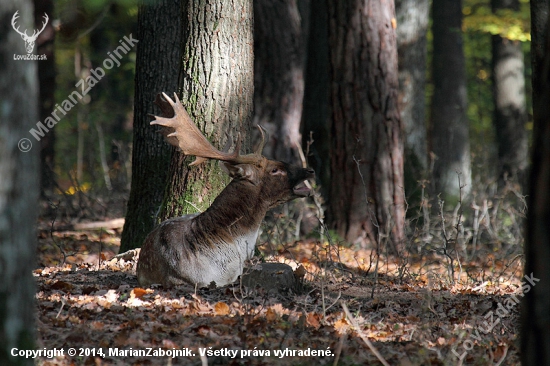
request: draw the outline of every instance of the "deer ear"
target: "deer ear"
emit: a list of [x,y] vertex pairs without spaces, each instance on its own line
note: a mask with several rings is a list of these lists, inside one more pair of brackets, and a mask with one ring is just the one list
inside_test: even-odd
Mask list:
[[237,178],[246,180],[250,182],[256,186],[259,182],[257,171],[252,165],[248,164],[240,164],[234,165],[228,162],[220,161],[220,166],[231,178],[235,179]]

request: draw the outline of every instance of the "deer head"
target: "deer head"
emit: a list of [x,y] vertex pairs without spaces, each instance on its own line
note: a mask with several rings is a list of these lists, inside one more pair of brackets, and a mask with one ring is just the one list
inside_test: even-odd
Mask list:
[[294,166],[286,163],[267,159],[261,153],[265,143],[265,137],[263,129],[259,127],[263,140],[253,154],[240,155],[240,138],[237,139],[237,145],[232,153],[221,151],[213,147],[193,123],[176,95],[173,100],[163,93],[164,100],[158,96],[156,101],[163,111],[162,116],[156,116],[151,125],[161,125],[161,132],[169,143],[177,147],[186,155],[192,155],[197,158],[189,165],[197,165],[208,159],[215,159],[220,161],[224,170],[233,178],[229,185],[218,195],[210,207],[204,213],[188,215],[164,221],[149,235],[142,246],[137,268],[138,280],[142,286],[158,283],[169,286],[185,282],[205,286],[215,282],[218,287],[232,283],[242,272],[244,263],[253,253],[260,225],[268,209],[295,198],[309,196],[310,190],[304,182],[315,175],[313,170]]
[[23,32],[19,31],[19,26],[16,27],[16,21],[19,16],[17,10],[12,18],[11,24],[14,30],[19,33],[25,42],[25,45],[27,53],[31,53],[34,48],[36,40],[41,33],[42,33],[46,26],[48,22],[49,18],[45,12],[44,16],[44,20],[42,28],[40,31],[34,30],[33,34],[30,36],[27,35],[27,29]]

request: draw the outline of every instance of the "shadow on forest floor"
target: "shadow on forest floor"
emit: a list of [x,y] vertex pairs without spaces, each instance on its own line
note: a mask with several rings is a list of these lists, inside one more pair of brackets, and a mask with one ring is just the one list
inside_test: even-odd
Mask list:
[[[38,255],[40,266],[36,269],[39,348],[64,349],[64,355],[39,361],[44,365],[100,365],[104,364],[161,365],[250,365],[334,365],[381,364],[360,337],[367,337],[390,365],[457,365],[463,355],[463,365],[520,364],[517,345],[519,306],[514,299],[520,299],[521,268],[499,266],[487,259],[485,263],[464,263],[461,283],[449,284],[446,266],[433,258],[409,258],[408,264],[400,264],[391,258],[380,258],[378,274],[374,275],[373,252],[364,249],[354,250],[312,241],[295,242],[271,254],[261,247],[267,259],[306,269],[304,292],[268,294],[260,290],[247,290],[238,284],[216,289],[196,289],[191,286],[181,286],[167,290],[160,287],[140,289],[135,276],[135,258],[111,259],[118,250],[119,235],[117,230],[58,232],[51,236],[41,235]],[[346,304],[352,314],[354,326],[343,310],[342,303]],[[76,349],[77,355],[68,356],[69,347]]]

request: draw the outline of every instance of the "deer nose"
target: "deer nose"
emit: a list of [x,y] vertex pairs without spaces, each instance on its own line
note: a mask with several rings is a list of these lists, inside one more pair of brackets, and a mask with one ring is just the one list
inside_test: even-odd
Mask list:
[[315,176],[315,171],[312,169],[306,169],[306,172],[309,177],[312,178]]

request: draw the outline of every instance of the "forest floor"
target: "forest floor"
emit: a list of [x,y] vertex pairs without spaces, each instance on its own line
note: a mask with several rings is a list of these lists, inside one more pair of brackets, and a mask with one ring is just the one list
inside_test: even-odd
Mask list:
[[519,365],[518,334],[521,295],[536,283],[536,279],[523,279],[521,260],[502,262],[489,253],[467,263],[454,264],[453,273],[444,258],[435,254],[398,260],[390,257],[379,257],[377,269],[374,251],[364,249],[354,250],[315,240],[299,241],[280,246],[274,251],[268,244],[260,247],[267,260],[287,263],[302,272],[303,288],[300,292],[266,293],[260,289],[249,290],[239,284],[215,289],[196,289],[188,285],[165,290],[161,287],[140,288],[135,275],[135,255],[117,259],[121,229],[95,230],[51,230],[44,224],[39,232],[38,267],[34,272],[37,285],[37,301],[39,349],[63,349],[62,355],[38,360],[41,365],[375,365],[386,364],[392,365]]

